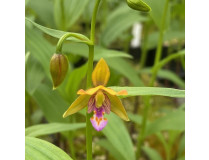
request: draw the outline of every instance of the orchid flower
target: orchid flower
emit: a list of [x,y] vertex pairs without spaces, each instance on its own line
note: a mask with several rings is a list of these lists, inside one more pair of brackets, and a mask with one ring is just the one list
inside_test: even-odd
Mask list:
[[104,114],[110,114],[110,111],[114,112],[117,115],[121,118],[126,121],[129,121],[129,119],[123,105],[120,100],[117,96],[120,95],[127,95],[127,91],[125,90],[124,90],[117,92],[109,88],[105,87],[109,79],[110,75],[109,67],[108,66],[103,58],[101,58],[99,62],[97,64],[92,74],[92,79],[94,87],[89,89],[85,91],[81,88],[76,94],[80,95],[71,105],[63,115],[64,118],[77,112],[87,106],[88,106],[88,108],[87,112],[89,113],[94,112],[93,117],[89,118],[93,126],[97,131],[101,131],[107,124],[108,121],[107,118],[104,118]]

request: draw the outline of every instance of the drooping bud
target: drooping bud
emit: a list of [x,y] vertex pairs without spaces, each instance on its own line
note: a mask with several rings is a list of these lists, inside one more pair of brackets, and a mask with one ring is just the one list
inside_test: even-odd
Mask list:
[[51,59],[50,64],[50,71],[53,82],[53,89],[57,89],[55,88],[58,87],[63,81],[67,73],[68,69],[68,59],[65,55],[61,54],[54,54]]
[[146,3],[141,0],[126,0],[129,7],[135,10],[146,12],[149,12],[151,9]]

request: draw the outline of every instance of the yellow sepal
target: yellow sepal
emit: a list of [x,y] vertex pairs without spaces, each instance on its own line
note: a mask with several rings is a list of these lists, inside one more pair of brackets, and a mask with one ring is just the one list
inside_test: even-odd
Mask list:
[[75,113],[87,106],[88,102],[90,98],[90,95],[82,95],[78,97],[71,105],[63,115],[63,118],[67,117],[67,116]]
[[129,119],[125,109],[121,101],[117,96],[113,95],[107,94],[109,99],[111,103],[111,111],[113,112],[117,115],[122,119],[126,121],[129,121]]
[[107,83],[109,79],[110,75],[109,67],[108,66],[103,58],[101,58],[99,62],[97,64],[92,74],[92,79],[94,86],[98,86],[101,85],[105,86]]
[[104,88],[104,86],[100,86],[102,85],[95,87],[96,88],[91,88],[85,91],[82,89],[81,89],[76,93],[80,95],[86,95],[84,94],[89,95],[93,95],[94,94],[99,90]]
[[128,94],[126,90],[122,90],[118,92],[117,92],[110,88],[107,88],[101,85],[98,86],[94,88],[91,88],[85,91],[86,90],[81,89],[76,93],[80,95],[86,95],[84,94],[91,95],[95,94],[98,90],[102,90],[110,94],[111,95],[127,95]]

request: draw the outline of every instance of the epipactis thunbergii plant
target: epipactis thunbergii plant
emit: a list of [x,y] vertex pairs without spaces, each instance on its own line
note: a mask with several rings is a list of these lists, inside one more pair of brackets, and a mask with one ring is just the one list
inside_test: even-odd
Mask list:
[[110,75],[109,67],[108,66],[103,58],[97,63],[97,64],[92,74],[92,78],[93,84],[96,88],[91,88],[85,91],[81,88],[76,94],[80,95],[71,105],[64,114],[63,116],[64,118],[68,116],[77,112],[87,106],[88,106],[88,113],[94,112],[92,113],[94,113],[90,120],[94,128],[98,131],[102,130],[106,125],[108,121],[107,118],[104,118],[104,113],[109,114],[111,110],[113,112],[121,118],[126,121],[129,121],[129,119],[123,105],[117,95],[127,95],[127,91],[125,90],[124,90],[117,92],[109,88],[105,87],[109,79]]

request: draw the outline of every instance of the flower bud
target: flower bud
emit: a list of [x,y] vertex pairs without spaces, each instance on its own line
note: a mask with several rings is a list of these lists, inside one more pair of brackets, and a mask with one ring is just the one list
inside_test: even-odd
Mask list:
[[65,55],[61,54],[54,54],[51,59],[50,62],[50,71],[53,82],[53,89],[57,89],[55,88],[60,85],[63,81],[67,73],[68,69],[68,59]]
[[146,3],[141,0],[126,0],[129,7],[135,10],[146,12],[149,12],[151,9]]

